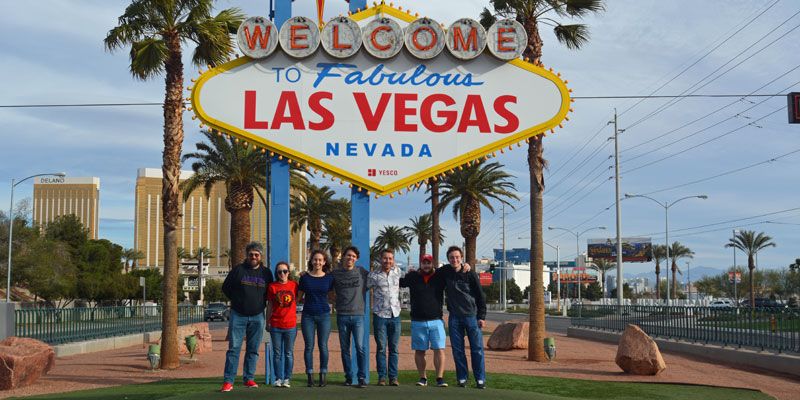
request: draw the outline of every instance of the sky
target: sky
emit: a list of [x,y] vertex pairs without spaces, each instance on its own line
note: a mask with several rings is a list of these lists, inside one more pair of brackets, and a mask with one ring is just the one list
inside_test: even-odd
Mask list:
[[[695,195],[708,195],[708,200],[688,199],[669,209],[670,241],[679,241],[696,252],[691,265],[727,269],[732,263],[732,251],[723,247],[734,229],[751,229],[771,235],[777,246],[759,254],[759,268],[783,268],[800,256],[800,205],[797,200],[800,165],[800,125],[787,124],[786,97],[736,97],[747,94],[782,94],[800,89],[800,3],[788,0],[716,0],[704,1],[610,0],[603,13],[585,18],[592,39],[578,52],[559,45],[550,28],[543,26],[543,62],[566,77],[576,99],[569,122],[545,139],[546,174],[545,225],[581,231],[604,225],[606,231],[592,230],[579,238],[584,252],[587,238],[614,237],[615,231],[613,164],[613,115],[617,109],[621,171],[621,193],[647,194],[662,202]],[[137,168],[160,167],[163,118],[160,107],[9,108],[4,106],[38,104],[156,102],[163,101],[163,77],[144,82],[131,78],[127,49],[111,53],[104,50],[102,40],[127,5],[127,1],[94,0],[41,0],[0,5],[0,120],[4,126],[0,137],[0,204],[8,205],[10,181],[37,173],[63,171],[70,176],[98,176],[101,181],[100,236],[131,248],[133,241],[134,190]],[[512,175],[520,199],[506,208],[506,247],[529,247],[530,237],[526,151],[522,147],[496,157]],[[650,236],[654,242],[664,243],[664,209],[644,198],[621,201],[622,236]],[[423,194],[411,194],[399,198],[371,200],[371,235],[386,225],[407,225],[410,217],[430,211]],[[468,0],[404,1],[396,3],[447,25],[458,17],[476,17],[489,1]],[[482,208],[482,227],[478,242],[478,256],[490,257],[503,240],[501,208],[497,203],[493,212]],[[556,230],[545,230],[546,242],[560,246],[562,259],[575,258],[575,236]],[[268,0],[219,0],[217,8],[239,7],[248,15],[267,15]],[[450,209],[442,216],[446,245],[463,243]],[[186,112],[184,151],[191,151],[201,135]],[[597,96],[730,95],[734,97],[649,98],[644,101]],[[294,15],[316,16],[314,0],[296,0]],[[347,2],[328,0],[325,19],[346,12]],[[650,272],[653,263],[625,264],[625,273]],[[32,182],[16,187],[16,199],[32,196]],[[186,78],[197,77],[197,70],[186,59]],[[333,188],[342,196],[350,196],[348,187],[334,183]],[[414,244],[410,255],[398,255],[400,260],[418,258]],[[555,259],[555,253],[548,246],[545,259]]]

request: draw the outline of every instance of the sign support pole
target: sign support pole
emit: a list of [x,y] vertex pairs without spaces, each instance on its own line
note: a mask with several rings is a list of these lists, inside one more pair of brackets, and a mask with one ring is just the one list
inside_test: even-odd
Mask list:
[[[364,188],[360,192],[354,184],[351,194],[352,245],[358,248],[360,252],[361,267],[370,270],[370,242],[369,233],[370,215],[369,210],[370,200]],[[366,295],[365,302],[365,310],[363,326],[363,335],[362,342],[364,347],[365,359],[365,363],[362,367],[367,372],[366,377],[366,383],[369,383],[370,335],[370,296]],[[360,10],[362,11],[366,9],[366,0],[350,0],[349,5],[349,11],[355,13]],[[353,340],[351,347],[353,354],[351,367],[353,371],[357,371],[357,362],[355,342]],[[357,378],[354,373],[352,384],[357,384]]]

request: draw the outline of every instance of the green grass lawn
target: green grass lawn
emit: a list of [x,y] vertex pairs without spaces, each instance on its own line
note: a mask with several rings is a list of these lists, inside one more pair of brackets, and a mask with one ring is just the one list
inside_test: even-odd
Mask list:
[[[373,385],[364,389],[340,386],[343,380],[342,374],[331,374],[328,388],[306,388],[299,377],[295,378],[292,389],[261,387],[257,389],[244,389],[239,380],[233,392],[220,394],[221,378],[167,380],[148,384],[142,384],[33,397],[28,399],[78,399],[89,400],[112,399],[141,400],[174,399],[263,399],[278,395],[285,398],[320,399],[373,399],[379,397],[383,400],[418,398],[455,399],[462,400],[466,397],[475,397],[479,396],[493,400],[508,399],[533,400],[588,399],[637,399],[660,400],[680,399],[725,400],[731,399],[744,400],[765,400],[773,398],[760,392],[746,390],[687,385],[607,382],[524,376],[505,374],[488,374],[488,390],[479,391],[473,387],[463,388],[455,386],[452,373],[446,375],[451,386],[447,388],[413,386],[418,376],[414,371],[402,371],[400,378],[402,385],[398,387],[375,387],[376,376],[372,376]],[[263,383],[263,376],[257,379]]]

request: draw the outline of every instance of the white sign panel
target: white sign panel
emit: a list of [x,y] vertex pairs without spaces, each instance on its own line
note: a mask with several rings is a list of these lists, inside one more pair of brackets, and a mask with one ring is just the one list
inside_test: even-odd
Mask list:
[[[263,59],[242,58],[210,70],[199,78],[194,86],[192,100],[197,115],[208,125],[306,165],[320,169],[378,194],[392,193],[555,127],[566,117],[570,102],[567,88],[555,74],[518,59],[506,62],[486,52],[468,62],[444,53],[425,61],[405,48],[391,59],[379,59],[362,50],[346,60],[320,49],[304,59],[279,50]],[[435,21],[421,20],[423,31],[417,35],[418,47],[438,53],[444,45],[431,42],[432,37],[447,38]],[[458,35],[464,48],[469,35]],[[364,47],[372,36],[364,30]]]

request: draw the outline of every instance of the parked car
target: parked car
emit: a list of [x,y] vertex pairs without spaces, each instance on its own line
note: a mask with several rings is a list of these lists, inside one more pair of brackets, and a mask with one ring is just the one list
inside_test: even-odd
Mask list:
[[[765,298],[755,298],[754,307],[757,308],[785,308],[788,307],[784,304],[780,303],[773,299]],[[750,299],[745,299],[740,303],[742,307],[750,307]]]
[[210,321],[218,319],[222,321],[227,321],[230,317],[230,312],[229,308],[226,304],[222,303],[210,303],[206,308],[204,312],[204,321]]
[[729,299],[717,299],[712,301],[709,305],[710,308],[731,308],[735,307],[735,303],[733,300]]

